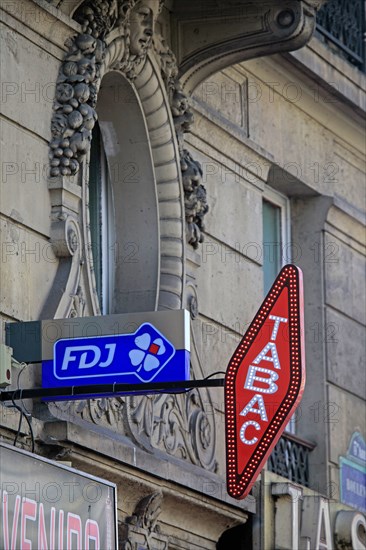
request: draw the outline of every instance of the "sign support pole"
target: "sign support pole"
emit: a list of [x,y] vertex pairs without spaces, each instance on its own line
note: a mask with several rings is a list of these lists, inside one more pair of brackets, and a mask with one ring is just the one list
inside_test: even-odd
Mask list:
[[206,379],[186,381],[160,382],[145,383],[142,388],[141,383],[131,384],[116,383],[92,385],[75,386],[48,388],[19,389],[15,390],[0,391],[0,402],[9,401],[13,401],[31,398],[42,398],[53,401],[62,400],[69,397],[73,398],[78,397],[83,400],[93,394],[93,397],[112,397],[117,394],[124,394],[143,395],[156,392],[160,393],[181,392],[186,392],[193,388],[212,387],[224,387],[225,379]]

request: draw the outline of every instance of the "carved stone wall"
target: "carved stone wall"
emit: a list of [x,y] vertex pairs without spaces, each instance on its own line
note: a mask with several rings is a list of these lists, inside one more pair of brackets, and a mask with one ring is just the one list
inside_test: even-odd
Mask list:
[[[154,25],[163,3],[152,0],[140,2],[132,0],[83,2],[72,15],[81,26],[81,32],[67,41],[68,51],[61,65],[58,77],[51,126],[50,156],[51,174],[49,187],[52,199],[52,240],[56,253],[60,258],[59,276],[44,310],[44,317],[61,317],[90,315],[100,312],[95,286],[89,226],[88,201],[88,164],[92,131],[97,118],[97,103],[103,77],[110,71],[116,71],[129,81],[134,94],[138,97],[145,120],[152,157],[158,206],[160,241],[160,273],[157,305],[159,309],[184,307],[185,279],[184,265],[185,227],[188,241],[195,248],[202,240],[203,218],[208,209],[201,168],[184,147],[184,135],[191,127],[193,119],[188,100],[180,85],[175,57],[161,36],[154,33]],[[162,452],[215,472],[215,427],[212,412],[207,413],[211,398],[206,390],[194,391],[188,393],[142,397],[99,399],[77,402],[50,404],[48,409],[57,418],[79,423],[85,422],[130,438],[140,447],[151,452]],[[198,370],[197,349],[193,354],[193,377],[204,375]],[[67,292],[61,292],[62,283],[66,285]]]

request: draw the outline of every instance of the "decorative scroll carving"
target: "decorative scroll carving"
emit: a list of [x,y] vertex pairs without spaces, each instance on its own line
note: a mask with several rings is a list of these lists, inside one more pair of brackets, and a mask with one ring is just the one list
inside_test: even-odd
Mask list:
[[217,464],[215,457],[215,441],[216,437],[213,413],[209,395],[206,390],[193,390],[186,394],[174,394],[154,395],[146,397],[137,396],[102,399],[96,399],[70,404],[69,409],[69,415],[77,414],[84,420],[93,422],[95,425],[109,427],[120,434],[129,436],[141,447],[153,453],[157,449],[167,454],[184,460],[210,471],[217,471]]
[[122,550],[156,549],[163,550],[168,549],[168,539],[160,534],[160,529],[157,521],[162,509],[163,495],[161,491],[157,491],[140,500],[136,506],[133,515],[126,518],[126,522],[121,525],[119,535],[119,543]]
[[93,399],[86,401],[80,402],[78,412],[83,419],[92,422],[97,425],[105,425],[111,427],[123,435],[125,432],[123,425],[125,413],[126,405],[124,397],[118,397],[116,398],[107,398]]
[[[141,446],[152,452],[157,449],[210,471],[216,471],[218,466],[215,457],[216,436],[213,409],[210,396],[206,389],[202,389],[180,394],[156,395],[145,397],[132,396],[126,404],[126,420],[129,427],[131,437]],[[194,363],[198,362],[196,346],[194,346],[192,359]]]
[[191,280],[186,286],[186,294],[187,298],[186,303],[186,308],[189,310],[190,314],[192,320],[197,319],[199,314],[199,310],[197,292],[196,285]]
[[[215,429],[213,405],[208,391],[204,388],[199,391],[195,390],[180,394],[158,394],[145,397],[140,396],[94,399],[70,404],[69,415],[77,415],[82,419],[93,423],[98,426],[106,427],[133,439],[139,447],[146,449],[150,452],[161,451],[167,454],[186,461],[210,471],[216,472],[218,467],[215,457],[216,433]],[[192,363],[198,363],[197,349],[193,338]],[[196,370],[201,370],[198,364]]]
[[111,430],[121,435],[127,435],[124,425],[124,421],[126,406],[126,398],[122,397],[112,398],[108,398],[92,399],[76,401],[63,401],[49,403],[48,407],[51,413],[58,419],[77,423],[78,424],[91,423],[102,428]]
[[51,234],[52,234],[51,244],[55,255],[61,258],[66,257],[74,256],[77,251],[80,250],[81,244],[81,235],[79,225],[76,219],[72,216],[64,215],[60,215],[57,220],[53,222]]
[[[81,231],[78,221],[74,215],[58,212],[55,213],[55,219],[52,223],[51,228],[51,242],[52,248],[55,254],[59,259],[59,263],[58,272],[56,276],[56,283],[41,313],[41,318],[66,317],[84,314],[85,302],[82,291],[80,287],[80,282],[83,260],[83,251]],[[62,282],[59,280],[62,276]]]
[[314,30],[316,9],[325,0],[271,0],[271,2],[246,0],[218,0],[214,2],[203,2],[209,9],[202,9],[202,5],[196,2],[190,2],[188,6],[179,2],[174,3],[174,14],[175,28],[179,38],[175,52],[178,60],[180,78],[185,89],[189,94],[202,82],[218,71],[250,59],[285,51],[295,50],[303,46],[309,41]]

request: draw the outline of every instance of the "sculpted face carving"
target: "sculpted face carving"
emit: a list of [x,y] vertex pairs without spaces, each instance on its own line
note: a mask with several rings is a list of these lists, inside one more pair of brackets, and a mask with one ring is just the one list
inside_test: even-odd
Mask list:
[[130,14],[130,53],[139,57],[145,55],[151,44],[154,31],[154,27],[155,21],[158,15],[159,5],[159,0],[140,0],[135,5]]

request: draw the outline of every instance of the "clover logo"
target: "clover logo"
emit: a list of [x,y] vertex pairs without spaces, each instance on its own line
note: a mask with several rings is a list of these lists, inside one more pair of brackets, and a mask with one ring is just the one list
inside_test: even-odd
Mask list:
[[135,338],[134,342],[138,349],[134,349],[129,352],[129,356],[132,364],[134,367],[138,367],[136,372],[138,372],[142,369],[148,372],[155,370],[160,366],[160,361],[158,357],[164,354],[166,350],[162,338],[157,338],[152,341],[151,336],[147,333],[143,333]]

